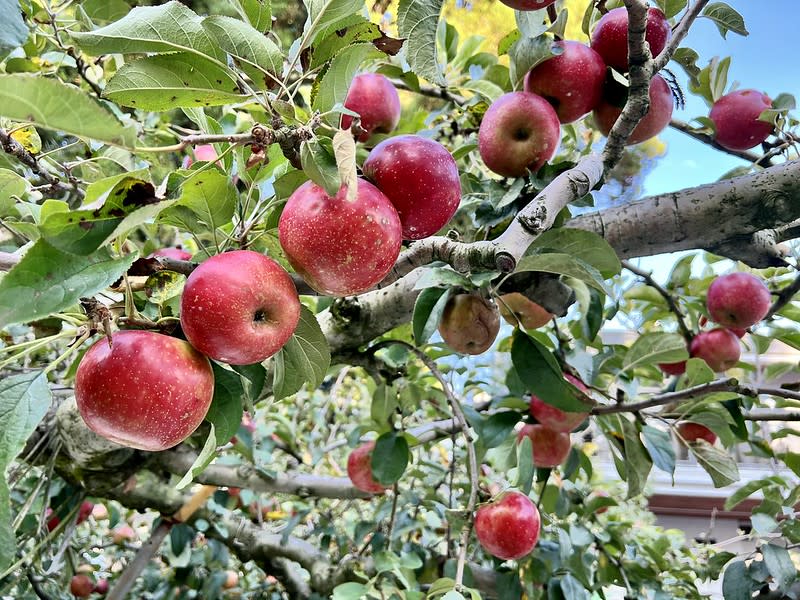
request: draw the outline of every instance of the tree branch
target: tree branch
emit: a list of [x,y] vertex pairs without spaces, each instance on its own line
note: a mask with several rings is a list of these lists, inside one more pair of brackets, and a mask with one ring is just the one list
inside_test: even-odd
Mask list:
[[653,59],[653,73],[656,73],[664,68],[672,57],[677,49],[688,34],[692,25],[708,2],[710,0],[697,0],[684,14],[677,26],[673,29],[671,38],[665,47],[659,55]]
[[800,274],[798,274],[793,281],[793,282],[778,292],[778,296],[770,308],[765,318],[768,319],[774,316],[783,308],[791,302],[794,296],[800,293]]
[[678,324],[683,336],[689,344],[692,340],[693,334],[688,327],[685,320],[686,316],[677,303],[675,297],[653,279],[652,274],[644,271],[636,267],[627,261],[623,260],[622,265],[624,268],[642,278],[646,284],[654,289],[663,297],[671,311],[675,314]]
[[68,193],[75,191],[82,195],[82,190],[74,189],[64,183],[40,165],[36,157],[27,150],[18,142],[4,129],[0,128],[0,145],[5,152],[15,157],[35,174],[41,178],[49,188],[48,192],[53,195]]
[[690,137],[714,148],[720,151],[743,159],[756,165],[765,167],[772,166],[771,160],[765,160],[764,156],[751,151],[740,151],[727,149],[717,143],[716,139],[712,135],[698,131],[693,128],[686,122],[673,118],[670,123],[670,127],[679,131]]

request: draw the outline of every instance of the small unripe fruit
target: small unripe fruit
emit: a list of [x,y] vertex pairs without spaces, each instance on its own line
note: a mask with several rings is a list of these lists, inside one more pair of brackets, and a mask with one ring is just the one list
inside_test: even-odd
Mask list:
[[123,542],[135,540],[137,536],[133,528],[126,523],[115,528],[112,532],[112,541],[119,546],[125,543]]
[[491,502],[482,506],[476,511],[474,525],[477,538],[484,549],[492,555],[505,560],[518,559],[530,553],[535,547],[539,537],[541,525],[539,511],[529,497],[517,491],[506,491]]
[[478,355],[489,349],[496,338],[500,327],[500,320],[497,308],[494,304],[478,295],[472,294],[456,294],[449,299],[442,314],[438,330],[446,344],[452,349],[461,353],[473,355]]
[[348,476],[355,487],[360,490],[368,493],[377,494],[382,493],[391,486],[383,486],[373,478],[371,465],[372,453],[375,445],[375,441],[370,441],[354,449],[350,454],[348,458],[347,467]]
[[101,595],[105,595],[109,589],[109,583],[107,579],[101,579],[94,585],[94,592]]
[[751,326],[763,319],[769,311],[771,303],[771,296],[769,290],[762,280],[748,273],[738,272],[717,277],[708,289],[707,298],[707,308],[712,319],[720,325],[741,330]]

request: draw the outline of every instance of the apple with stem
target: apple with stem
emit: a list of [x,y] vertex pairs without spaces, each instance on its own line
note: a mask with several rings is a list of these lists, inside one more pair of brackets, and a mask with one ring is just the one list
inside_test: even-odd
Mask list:
[[517,443],[521,443],[522,438],[527,437],[531,439],[534,466],[541,468],[550,468],[560,465],[568,456],[571,446],[569,433],[553,430],[541,424],[525,424],[517,434]]
[[724,328],[719,328],[708,331],[702,332],[693,338],[689,348],[690,356],[703,359],[714,372],[722,372],[735,366],[739,360],[741,351],[739,339],[733,332]]
[[[359,141],[366,142],[373,133],[390,133],[397,127],[401,114],[401,108],[399,96],[395,87],[384,75],[376,73],[362,73],[354,77],[348,91],[344,104],[345,108],[360,114],[360,127],[366,131],[358,136]],[[341,121],[342,129],[348,129],[352,126],[353,117],[349,115],[343,115]]]
[[[537,396],[532,395],[529,409],[532,416],[543,426],[553,431],[567,433],[585,421],[589,415],[589,411],[581,412],[565,412],[545,402]],[[581,380],[568,373],[564,373],[564,378],[583,392],[588,395],[590,391]]]
[[[672,91],[664,78],[656,74],[650,82],[649,92],[650,106],[643,119],[636,126],[626,142],[626,145],[638,144],[655,136],[665,129],[670,122],[674,106],[674,100]],[[596,125],[603,135],[608,135],[616,121],[620,116],[627,99],[627,88],[611,78],[607,78],[601,103],[595,108],[593,115]]]
[[601,56],[590,47],[577,41],[556,41],[552,47],[561,53],[537,65],[526,74],[524,81],[524,91],[540,95],[553,106],[561,123],[569,123],[577,120],[594,109],[601,101],[606,73],[606,66]]
[[504,560],[513,560],[521,558],[529,554],[537,544],[540,535],[541,523],[538,509],[528,496],[517,491],[510,490],[502,493],[490,502],[479,507],[475,513],[474,526],[477,538],[483,548],[492,555]]
[[506,93],[494,101],[484,115],[479,130],[478,140],[480,156],[491,171],[506,177],[523,177],[528,171],[536,172],[555,155],[560,139],[560,123],[557,113],[548,101],[538,95],[523,91]]
[[720,325],[732,329],[736,329],[736,335],[741,338],[739,332],[761,321],[769,312],[771,304],[771,295],[768,288],[761,279],[749,273],[737,272],[717,277],[711,284],[708,290],[706,303],[711,319]]
[[438,328],[440,334],[447,345],[452,349],[463,354],[478,355],[489,349],[496,338],[500,328],[500,320],[497,305],[477,294],[464,293],[454,295],[449,298],[442,313]]
[[760,115],[766,110],[772,108],[772,101],[770,97],[763,93],[753,89],[735,90],[715,101],[708,116],[715,124],[715,141],[721,146],[729,150],[742,151],[755,147],[765,141],[772,133],[774,129],[774,124],[760,119]]
[[201,352],[214,359],[228,364],[241,365],[258,363],[275,354],[291,337],[299,322],[300,304],[297,292],[291,277],[277,262],[257,252],[246,250],[238,250],[216,255],[201,263],[188,277],[182,294],[180,316],[181,326],[189,342]]
[[[602,58],[606,65],[622,73],[628,72],[628,30],[629,26],[628,13],[625,6],[608,11],[597,23],[591,37],[591,46]],[[645,40],[649,46],[651,55],[655,57],[664,49],[671,37],[671,28],[665,15],[659,8],[649,8],[647,14]]]
[[348,296],[364,292],[382,280],[391,269],[399,254],[402,241],[402,227],[397,212],[389,200],[376,186],[359,177],[356,192],[349,195],[347,186],[341,187],[335,196],[329,196],[324,189],[310,181],[303,184],[289,197],[279,220],[279,241],[290,263],[309,285],[320,293],[336,296]]
[[507,323],[516,327],[518,325],[527,330],[532,329],[536,329],[550,323],[554,317],[554,315],[535,302],[531,300],[526,296],[518,292],[511,292],[498,297],[498,305],[500,314]]
[[457,165],[449,151],[439,142],[416,135],[401,135],[384,140],[373,148],[363,165],[364,176],[375,184],[392,203],[397,211],[402,227],[403,239],[414,240],[421,239],[434,234],[447,224],[459,206],[461,194],[460,176]]
[[160,451],[174,446],[184,440],[200,425],[210,406],[214,389],[214,376],[208,359],[185,341],[153,332],[128,330],[115,332],[110,341],[106,338],[100,339],[84,355],[78,367],[75,380],[75,393],[78,409],[87,426],[97,434],[119,444],[143,450]]
[[364,492],[374,494],[380,494],[392,486],[385,486],[376,481],[373,477],[371,464],[372,454],[375,445],[375,441],[370,441],[359,446],[352,451],[348,457],[347,466],[347,470],[348,476],[355,487]]
[[676,429],[680,437],[688,443],[696,442],[698,440],[702,439],[713,445],[717,439],[717,435],[704,425],[688,421],[685,421],[678,424]]

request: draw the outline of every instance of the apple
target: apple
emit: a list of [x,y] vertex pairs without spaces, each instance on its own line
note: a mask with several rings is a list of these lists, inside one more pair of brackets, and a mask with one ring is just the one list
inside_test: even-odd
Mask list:
[[162,257],[177,260],[188,261],[192,259],[192,253],[186,251],[178,247],[166,247],[155,251],[148,257]]
[[222,585],[222,589],[229,589],[233,588],[237,586],[239,581],[239,575],[237,572],[230,570],[225,571],[226,578]]
[[680,375],[684,373],[686,369],[686,360],[673,363],[659,363],[658,365],[661,370],[667,375],[676,376]]
[[[591,37],[591,46],[602,58],[606,65],[611,67],[622,73],[628,72],[628,14],[626,8],[621,7],[608,11],[597,23]],[[671,37],[671,29],[665,14],[658,8],[648,8],[645,39],[649,46],[653,57],[657,56],[665,47]]]
[[601,101],[606,72],[606,66],[599,54],[584,44],[574,41],[557,41],[553,46],[563,52],[538,64],[526,74],[524,81],[524,91],[537,94],[547,100],[555,109],[561,123],[569,123],[577,120],[595,108]]
[[678,424],[677,429],[678,434],[688,443],[695,442],[700,439],[702,439],[713,445],[716,441],[717,435],[704,425],[687,421],[685,421]]
[[556,0],[501,0],[502,3],[513,9],[523,11],[532,11],[542,9],[554,4]]
[[[209,144],[202,144],[194,147],[194,153],[196,160],[201,161],[213,162],[217,160],[218,155],[213,145]],[[216,163],[221,166],[220,162]]]
[[536,172],[555,155],[560,139],[560,125],[558,115],[548,101],[537,95],[522,90],[505,94],[493,102],[486,112],[480,125],[478,139],[480,155],[488,168],[497,174],[507,177],[522,177],[529,171]]
[[174,446],[184,440],[199,426],[210,406],[214,389],[214,376],[208,359],[183,340],[148,331],[127,330],[114,333],[110,343],[105,337],[94,344],[83,357],[77,369],[74,388],[78,409],[87,426],[97,434],[119,444],[143,450],[160,451]]
[[[609,493],[604,490],[595,490],[587,499],[587,503],[593,499],[598,497],[605,498],[609,497]],[[594,511],[595,514],[603,514],[607,512],[609,507],[607,506],[602,506]]]
[[[589,412],[565,412],[547,403],[535,395],[532,395],[529,409],[532,416],[543,426],[553,431],[567,433],[571,431],[580,424],[589,416]],[[581,380],[565,372],[564,378],[588,395],[590,391]]]
[[761,321],[769,311],[771,304],[771,295],[767,287],[762,280],[752,274],[741,272],[736,272],[720,276],[713,281],[708,289],[706,303],[711,319],[717,323],[728,328],[745,329]]
[[279,220],[279,241],[290,263],[311,287],[321,293],[336,296],[354,295],[367,290],[382,280],[391,269],[399,254],[402,241],[402,227],[397,212],[387,197],[374,185],[359,177],[356,197],[348,199],[347,188],[343,186],[335,196],[329,196],[324,189],[310,181],[303,184],[289,197]]
[[94,590],[94,584],[89,576],[82,574],[77,574],[72,577],[70,581],[70,593],[77,598],[88,598]]
[[52,508],[48,507],[45,512],[46,525],[48,532],[52,532],[60,523],[60,517],[54,512]]
[[112,532],[112,540],[115,544],[120,545],[127,541],[131,541],[136,540],[137,536],[133,528],[130,525],[124,524],[115,528]]
[[741,328],[729,327],[728,329],[733,333],[740,339],[742,339],[747,332],[747,329]]
[[257,364],[275,354],[290,339],[298,324],[300,315],[300,303],[294,283],[288,273],[275,261],[257,252],[246,250],[238,250],[216,255],[201,263],[188,277],[182,294],[180,316],[181,326],[188,340],[197,350],[218,361],[234,365]]
[[740,357],[740,345],[739,338],[730,329],[718,328],[710,331],[702,332],[694,337],[690,345],[690,355],[705,360],[709,367],[716,372],[722,372],[735,366]]
[[375,494],[380,494],[390,487],[382,485],[373,478],[371,464],[372,454],[375,444],[374,440],[361,445],[353,450],[348,457],[347,466],[348,476],[355,487],[364,492]]
[[439,142],[416,135],[401,135],[381,141],[370,153],[363,165],[364,176],[375,184],[391,202],[397,211],[402,227],[403,238],[410,240],[422,239],[438,232],[451,218],[459,206],[461,194],[460,176],[456,163],[447,149]]
[[109,518],[109,513],[107,507],[103,504],[98,503],[94,505],[92,511],[92,515],[95,520],[104,520]]
[[491,502],[480,506],[475,513],[474,526],[477,538],[483,548],[489,553],[504,560],[514,560],[525,556],[531,552],[538,542],[541,526],[539,511],[527,495],[511,490],[502,493]]
[[83,501],[79,509],[76,524],[80,524],[84,522],[93,512],[94,504],[88,501]]
[[[396,127],[399,121],[401,113],[400,100],[396,89],[385,75],[374,73],[363,73],[354,77],[348,91],[344,104],[345,108],[360,114],[360,126],[366,131],[357,137],[359,141],[366,142],[373,133],[391,133]],[[342,128],[347,129],[351,127],[353,118],[349,115],[342,115],[341,124]]]
[[94,585],[94,592],[100,595],[104,595],[108,592],[109,588],[109,583],[107,579],[101,579]]
[[754,147],[766,140],[774,130],[774,124],[758,119],[762,112],[773,107],[771,97],[754,89],[735,90],[720,98],[713,104],[709,116],[716,126],[715,139],[718,144],[729,150],[746,150]]
[[[659,134],[670,122],[674,105],[674,100],[672,92],[666,81],[659,75],[655,75],[651,81],[649,91],[650,105],[649,110],[635,128],[625,144],[634,145],[647,140]],[[603,100],[595,109],[593,114],[596,125],[603,135],[607,136],[621,113],[627,98],[627,89],[614,80],[608,78],[605,83]]]
[[569,433],[552,430],[541,424],[525,424],[517,434],[517,444],[521,441],[523,437],[529,437],[532,443],[533,461],[535,466],[541,468],[555,467],[562,463],[567,457],[571,448]]
[[452,349],[463,354],[478,355],[489,349],[497,336],[500,326],[499,311],[493,303],[479,295],[463,293],[454,295],[449,298],[443,311],[438,327],[438,331],[447,345]]
[[498,300],[498,305],[500,314],[507,323],[514,326],[520,325],[525,329],[536,329],[549,323],[555,316],[546,310],[541,306],[524,295],[518,292],[512,292],[510,293],[501,295]]

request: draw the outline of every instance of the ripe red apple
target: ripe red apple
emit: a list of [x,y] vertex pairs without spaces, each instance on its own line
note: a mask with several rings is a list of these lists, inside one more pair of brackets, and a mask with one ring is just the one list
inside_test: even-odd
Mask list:
[[498,305],[500,313],[505,321],[514,326],[520,325],[525,329],[536,329],[545,325],[553,319],[554,315],[550,313],[537,303],[531,300],[519,292],[514,292],[502,295],[498,299]]
[[762,280],[752,274],[741,272],[735,272],[718,277],[711,283],[707,293],[707,308],[712,319],[717,323],[728,328],[745,329],[762,320],[769,311],[771,304],[771,295],[767,287]]
[[[625,145],[634,145],[647,140],[659,134],[670,122],[674,105],[674,100],[672,92],[666,81],[659,75],[655,75],[651,81],[649,90],[650,106],[645,116],[634,129]],[[603,101],[595,108],[593,115],[596,124],[603,135],[608,135],[617,119],[621,113],[627,98],[627,89],[622,86],[614,80],[607,79],[604,89]]]
[[218,361],[237,365],[258,363],[275,354],[291,337],[299,322],[300,304],[296,289],[290,276],[278,263],[258,252],[239,250],[216,255],[203,262],[189,275],[182,294],[180,318],[182,328],[189,342],[201,352]]
[[675,376],[680,375],[684,373],[686,369],[686,360],[673,363],[659,363],[658,366],[665,374]]
[[518,559],[530,553],[537,544],[541,526],[539,511],[529,497],[517,491],[507,491],[502,493],[491,502],[479,507],[475,515],[474,526],[477,538],[483,548],[492,555],[505,560]]
[[501,0],[502,3],[513,9],[523,11],[532,11],[542,9],[554,3],[557,0]]
[[112,540],[115,544],[120,545],[127,541],[134,541],[137,537],[135,531],[130,525],[122,524],[115,528],[112,532]]
[[729,330],[733,333],[740,339],[742,339],[747,332],[747,329],[730,327]]
[[571,446],[569,433],[552,430],[540,424],[525,424],[517,435],[517,444],[521,441],[523,437],[531,438],[534,465],[541,468],[554,467],[562,463],[569,453]]
[[183,340],[147,331],[126,330],[113,333],[111,348],[108,340],[104,338],[95,343],[83,357],[77,370],[75,382],[75,393],[78,409],[88,427],[98,434],[114,442],[138,449],[153,451],[165,450],[183,441],[197,428],[206,415],[213,396],[214,378],[208,359]]
[[[623,73],[628,71],[628,14],[626,8],[620,7],[609,11],[597,23],[591,37],[591,46],[602,58],[607,65]],[[671,37],[671,29],[665,14],[658,8],[648,8],[645,40],[649,45],[652,56],[657,56],[664,48]]]
[[192,253],[186,251],[178,247],[165,247],[157,250],[150,255],[150,257],[163,257],[175,260],[182,260],[187,261],[192,259]]
[[[366,142],[373,133],[390,133],[395,129],[400,119],[401,109],[399,97],[395,87],[384,75],[375,73],[363,73],[354,77],[345,99],[344,106],[360,115],[360,125],[367,132],[358,136],[359,141]],[[344,114],[341,121],[342,128],[350,129],[353,117]]]
[[718,99],[712,107],[709,116],[716,126],[715,141],[728,150],[746,150],[754,147],[763,142],[774,130],[774,124],[759,119],[760,113],[772,107],[772,101],[770,97],[756,90],[750,89],[734,91]]
[[353,450],[348,457],[347,466],[348,476],[355,487],[360,490],[368,493],[377,494],[382,493],[391,486],[383,486],[373,478],[371,464],[372,454],[375,444],[374,440],[361,445]]
[[88,598],[94,590],[94,584],[89,576],[82,574],[77,574],[72,577],[70,581],[70,591],[76,598]]
[[524,91],[539,95],[548,101],[555,109],[561,123],[569,123],[575,121],[594,109],[601,101],[603,86],[606,75],[606,66],[599,54],[584,44],[574,41],[557,41],[554,46],[561,49],[562,53],[544,61],[536,66],[527,73],[524,80]]
[[713,445],[716,441],[717,437],[709,428],[701,424],[685,421],[678,424],[677,429],[678,434],[686,441],[690,443],[702,439]]
[[367,290],[382,280],[394,264],[399,254],[402,241],[402,228],[397,212],[387,197],[374,185],[359,178],[357,193],[352,200],[347,198],[347,189],[343,186],[334,197],[328,195],[323,188],[309,181],[300,186],[288,199],[279,222],[279,241],[290,263],[312,288],[322,293],[335,296],[355,295]]
[[479,152],[486,166],[495,173],[508,177],[522,177],[529,171],[536,172],[555,155],[560,139],[560,123],[554,108],[542,96],[522,91],[505,94],[493,102],[484,115],[479,131]]
[[100,595],[104,595],[108,592],[109,588],[109,583],[107,579],[101,579],[94,585],[94,592]]
[[[537,396],[531,395],[530,411],[531,415],[543,426],[553,431],[567,433],[571,431],[585,420],[588,416],[590,412],[565,412],[545,402]],[[589,390],[581,380],[565,372],[564,378],[585,393],[589,395]]]
[[439,142],[416,135],[401,135],[381,141],[370,153],[363,165],[363,175],[373,182],[386,196],[397,210],[402,226],[403,239],[415,240],[425,238],[437,232],[450,220],[460,204],[461,188],[458,168],[449,151]]
[[722,372],[735,366],[740,357],[740,342],[736,335],[727,329],[718,328],[713,330],[700,333],[694,337],[690,345],[690,356],[703,359],[714,372]]
[[438,331],[447,345],[452,349],[463,354],[478,355],[489,349],[496,338],[500,327],[500,321],[497,307],[491,302],[479,295],[466,293],[451,296],[446,304],[438,326]]
[[94,503],[87,501],[83,501],[79,509],[76,524],[80,524],[84,522],[92,514],[94,507]]

